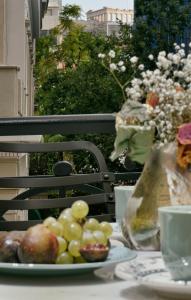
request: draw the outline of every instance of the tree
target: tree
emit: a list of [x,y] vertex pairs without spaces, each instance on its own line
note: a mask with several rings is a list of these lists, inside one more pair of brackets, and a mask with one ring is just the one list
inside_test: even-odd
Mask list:
[[35,87],[38,92],[38,89],[41,85],[46,79],[50,73],[56,70],[57,66],[57,60],[54,53],[54,50],[56,46],[55,41],[55,36],[51,31],[50,35],[42,37],[37,40],[36,49],[36,62],[34,71],[35,83]]
[[80,6],[76,5],[64,5],[60,15],[60,22],[61,22],[59,26],[58,27],[64,31],[66,30],[70,30],[71,28],[75,23],[73,21],[74,19],[78,19],[79,18],[81,14],[81,10]]
[[[68,15],[71,11],[71,6],[70,9],[64,9],[62,24],[52,31],[50,37],[42,37],[37,44],[37,48],[38,54],[37,59],[36,74],[37,86],[35,99],[38,106],[38,114],[71,114],[102,113],[117,112],[120,108],[123,102],[123,96],[120,88],[115,81],[110,73],[103,67],[98,59],[98,54],[108,52],[114,48],[118,61],[122,59],[127,59],[128,52],[130,48],[130,34],[128,34],[129,28],[123,27],[119,36],[113,35],[109,37],[100,34],[96,35],[85,31],[83,26],[76,24],[73,19],[78,11],[77,7],[73,12],[72,18]],[[107,159],[108,165],[112,165],[112,168],[119,170],[119,162],[111,163],[109,157],[113,149],[114,136],[104,136],[89,135],[81,137],[90,140],[99,146]],[[91,158],[81,155],[79,159],[75,157],[76,164],[81,170],[86,166],[86,171],[91,164]],[[54,42],[58,34],[62,34],[64,28],[64,36],[62,41],[58,46]],[[128,69],[124,73],[120,75],[126,81],[130,74]],[[124,34],[129,41],[128,46],[124,45],[123,40]],[[62,62],[63,68],[59,69],[57,67],[59,62]],[[49,137],[49,139],[58,138],[63,141],[65,137],[58,137]],[[48,45],[48,38],[51,43]],[[71,139],[76,139],[72,135]]]
[[135,0],[135,24],[133,32],[133,44],[135,51],[136,55],[142,59],[145,62],[147,58],[150,53],[157,55],[159,51],[165,50],[167,52],[171,52],[173,48],[173,44],[176,42],[184,42],[188,45],[188,40],[185,39],[189,31],[191,31],[191,4],[189,1],[181,0],[170,0],[166,1],[162,0]]

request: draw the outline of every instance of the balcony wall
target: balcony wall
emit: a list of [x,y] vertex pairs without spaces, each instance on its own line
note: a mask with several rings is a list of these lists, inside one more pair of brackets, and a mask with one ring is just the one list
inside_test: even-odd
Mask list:
[[[24,0],[0,0],[0,108],[1,106],[0,117],[21,117],[33,115],[34,107],[33,93],[34,89],[33,74],[34,55],[35,47],[34,39],[40,32],[41,20],[43,16],[40,10],[41,8],[41,0],[34,0],[28,1]],[[26,174],[28,170],[27,156],[23,154],[22,158],[13,156],[6,157],[4,153],[0,153],[0,170],[5,171],[14,176],[18,174],[21,176]],[[0,190],[0,198],[9,199],[21,192],[21,190]],[[24,141],[30,143],[32,137],[28,136]],[[9,137],[8,141],[14,141],[13,137]],[[3,141],[7,137],[0,139]],[[36,141],[40,140],[38,137]]]

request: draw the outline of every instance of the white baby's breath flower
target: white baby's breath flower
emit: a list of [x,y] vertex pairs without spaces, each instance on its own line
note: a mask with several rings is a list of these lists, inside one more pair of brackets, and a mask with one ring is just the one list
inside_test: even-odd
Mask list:
[[[187,55],[185,54],[184,45],[179,46],[175,44],[176,49],[175,53],[167,53],[163,51],[160,52],[155,63],[154,56],[151,54],[147,57],[151,60],[153,60],[154,70],[143,70],[146,68],[141,63],[136,66],[142,72],[138,72],[137,76],[132,79],[129,84],[125,85],[125,97],[127,97],[128,101],[126,101],[122,109],[121,114],[124,115],[125,125],[131,118],[131,113],[134,107],[138,102],[137,110],[139,115],[139,105],[140,107],[140,119],[136,120],[136,125],[141,125],[144,130],[149,130],[156,127],[157,133],[155,141],[161,146],[174,140],[176,136],[176,128],[184,122],[188,122],[188,117],[191,116],[191,52]],[[110,63],[109,67],[111,71],[125,72],[126,68],[124,63],[121,59],[117,64],[113,63]],[[139,61],[135,55],[134,57],[127,57],[132,64],[132,68],[135,68],[135,64]],[[145,113],[142,116],[142,108]],[[113,75],[117,76],[117,72]],[[191,48],[191,44],[188,46]]]
[[115,58],[115,51],[114,50],[110,50],[108,54],[111,58]]
[[144,71],[144,66],[145,65],[141,64],[138,66],[138,69],[142,71],[143,69]]
[[162,56],[163,57],[167,56],[166,55],[166,52],[165,51],[161,51],[161,53],[160,51],[158,57]]
[[152,71],[148,70],[146,72],[147,77],[150,77],[152,75]]
[[178,52],[182,58],[183,57],[185,56],[185,52],[184,49],[180,49]]
[[136,64],[138,61],[138,57],[134,56],[130,58],[130,62],[133,64]]
[[174,77],[178,77],[178,71],[176,69],[173,73]]
[[177,76],[181,78],[184,77],[184,73],[182,71],[178,71],[178,75]]
[[126,71],[126,67],[125,66],[121,66],[120,70],[122,71],[120,72],[125,72]]
[[[139,93],[137,90],[136,95],[136,97],[139,98],[143,97],[142,96],[141,90]],[[140,98],[140,100],[141,100],[141,99]]]
[[179,55],[175,54],[173,56],[173,60],[174,64],[179,64],[181,59]]
[[117,67],[115,63],[111,63],[109,66],[111,71],[117,70]]
[[160,70],[159,69],[155,69],[153,73],[155,73],[153,74],[157,76],[160,75]]
[[173,58],[173,53],[168,53],[167,58],[168,56],[168,59],[172,60]]
[[159,115],[161,119],[165,117],[165,114],[162,110],[159,114]]
[[124,62],[123,61],[119,61],[118,64],[119,68],[120,67],[124,65]]
[[161,62],[157,62],[156,64],[159,69],[162,67],[162,66]]
[[98,56],[98,58],[105,58],[105,54],[101,53],[99,53]]
[[154,57],[151,53],[148,57],[150,61],[151,59],[151,61],[154,60]]
[[150,86],[150,84],[149,80],[145,79],[144,78],[143,83],[145,86]]

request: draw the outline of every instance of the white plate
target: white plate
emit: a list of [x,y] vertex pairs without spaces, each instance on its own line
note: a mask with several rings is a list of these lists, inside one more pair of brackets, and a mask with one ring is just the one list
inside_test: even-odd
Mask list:
[[136,259],[131,262],[124,262],[117,265],[115,271],[115,275],[120,278],[126,280],[136,280],[138,284],[139,284],[155,291],[163,296],[168,297],[172,299],[191,299],[191,282],[178,281],[174,281],[171,277],[170,273],[166,269],[163,262],[161,256],[157,257],[150,257],[145,258],[141,256],[140,258],[139,255]]
[[0,274],[19,275],[25,275],[23,276],[32,275],[41,275],[45,276],[64,275],[75,275],[84,272],[91,271],[95,269],[103,267],[113,263],[117,263],[125,260],[126,261],[136,257],[136,253],[125,247],[112,246],[110,250],[109,255],[106,261],[102,262],[89,263],[75,264],[67,264],[63,265],[51,264],[33,264],[11,263],[0,263]]

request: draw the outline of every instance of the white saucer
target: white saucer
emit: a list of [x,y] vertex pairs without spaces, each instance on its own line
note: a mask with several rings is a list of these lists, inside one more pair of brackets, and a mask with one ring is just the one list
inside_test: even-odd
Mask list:
[[121,263],[117,265],[115,271],[115,275],[120,278],[126,280],[136,280],[139,285],[146,287],[153,290],[162,295],[168,297],[172,299],[191,299],[191,282],[178,281],[174,281],[169,273],[166,269],[164,265],[163,261],[161,257],[147,257],[139,256],[132,261],[126,262]]

